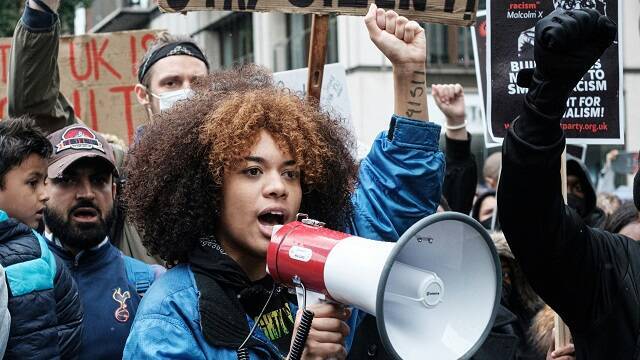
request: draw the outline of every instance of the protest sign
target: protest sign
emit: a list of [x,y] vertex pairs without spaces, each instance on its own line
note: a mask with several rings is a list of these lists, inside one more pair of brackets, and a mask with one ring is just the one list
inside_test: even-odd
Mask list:
[[[350,102],[347,89],[346,70],[342,64],[337,63],[325,65],[321,91],[320,105],[324,109],[333,112],[341,118],[345,127],[352,132],[354,132],[354,126],[351,117],[351,113]],[[274,73],[274,81],[279,88],[287,88],[301,98],[305,98],[307,94],[308,68],[292,70]]]
[[[592,7],[605,14],[618,24],[618,29],[622,29],[621,3],[616,0],[594,0],[586,5],[582,2],[572,2],[564,0],[493,0],[488,3],[487,79],[489,79],[487,99],[487,112],[490,122],[489,133],[494,141],[500,141],[505,135],[510,123],[521,112],[523,97],[527,90],[516,85],[518,70],[535,67],[533,54],[534,28],[536,22],[554,10],[555,6],[566,8],[579,5]],[[622,78],[622,42],[620,36],[578,83],[567,103],[567,109],[562,120],[561,125],[566,135],[568,143],[581,144],[622,144],[624,140],[624,132]]]
[[206,10],[247,11],[257,11],[266,12],[275,11],[291,13],[339,14],[348,15],[366,15],[370,3],[375,2],[378,7],[394,10],[400,14],[412,20],[443,23],[461,26],[471,26],[475,20],[475,13],[477,9],[477,0],[471,0],[326,0],[202,0],[159,0],[160,9],[166,12],[178,12]]
[[[97,131],[116,135],[126,141],[131,142],[136,127],[146,119],[144,108],[138,105],[135,97],[134,86],[137,82],[137,64],[155,37],[155,31],[130,31],[132,32],[109,33],[60,38],[59,56],[58,61],[60,71],[61,91],[73,106],[77,117],[87,125]],[[7,96],[9,57],[11,38],[0,38],[0,119],[7,116]]]
[[[352,118],[350,100],[347,87],[346,69],[341,63],[328,64],[324,66],[324,73],[321,90],[320,106],[324,110],[331,112],[341,118],[344,127],[357,137],[357,133]],[[287,88],[293,93],[301,98],[306,98],[307,94],[308,68],[304,68],[293,70],[273,73],[275,85],[280,88]],[[370,145],[358,140],[355,156],[360,159],[365,157],[368,154]]]

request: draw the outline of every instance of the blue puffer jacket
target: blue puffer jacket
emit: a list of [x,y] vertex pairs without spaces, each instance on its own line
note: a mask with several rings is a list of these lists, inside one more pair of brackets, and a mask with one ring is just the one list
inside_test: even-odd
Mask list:
[[0,210],[0,265],[4,266],[9,292],[8,309],[12,316],[9,340],[5,354],[5,359],[77,359],[81,341],[83,313],[76,285],[62,261],[49,250],[45,241],[41,236],[27,226],[14,219],[9,218],[5,212]]
[[[355,214],[350,225],[350,233],[372,239],[394,241],[418,220],[435,212],[439,202],[444,174],[444,156],[438,149],[440,127],[434,124],[415,121],[399,117],[393,117],[389,132],[382,132],[375,141],[369,154],[361,163],[358,187],[353,197]],[[180,265],[170,270],[150,288],[141,303],[124,351],[124,359],[238,359],[234,348],[213,347],[205,341],[200,322],[198,303],[199,292],[193,274],[188,265]],[[283,356],[258,327],[252,336],[264,346],[251,348],[250,359],[279,359]],[[358,312],[354,312],[349,322],[351,331],[346,343],[348,349],[353,341]],[[247,317],[250,328],[253,324],[253,319]]]

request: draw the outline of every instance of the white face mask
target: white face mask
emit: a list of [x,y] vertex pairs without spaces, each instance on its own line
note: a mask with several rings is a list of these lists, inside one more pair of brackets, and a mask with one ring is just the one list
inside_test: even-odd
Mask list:
[[167,92],[157,95],[151,92],[149,92],[151,95],[159,100],[159,106],[161,112],[171,108],[175,103],[179,101],[188,99],[192,97],[195,93],[192,89],[188,88]]

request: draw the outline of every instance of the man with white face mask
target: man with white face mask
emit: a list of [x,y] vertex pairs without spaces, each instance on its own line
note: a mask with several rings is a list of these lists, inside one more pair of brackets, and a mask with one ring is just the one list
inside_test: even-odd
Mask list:
[[172,35],[165,32],[159,35],[139,64],[138,75],[138,83],[135,88],[138,102],[146,108],[149,119],[154,115],[171,107],[178,101],[186,99],[192,95],[191,84],[195,78],[206,75],[209,70],[209,64],[201,49],[189,37]]

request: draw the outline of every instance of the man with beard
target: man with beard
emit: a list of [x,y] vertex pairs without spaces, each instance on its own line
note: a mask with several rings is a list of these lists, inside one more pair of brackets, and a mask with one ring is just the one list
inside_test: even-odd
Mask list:
[[81,358],[92,359],[120,358],[142,295],[156,277],[153,267],[124,255],[110,243],[108,236],[114,218],[116,191],[114,177],[117,173],[110,144],[100,135],[83,125],[70,125],[48,136],[53,148],[53,154],[49,162],[48,171],[47,191],[50,196],[44,216],[46,228],[45,233],[50,249],[66,262],[78,286],[80,298],[85,309],[84,328],[80,352]]

